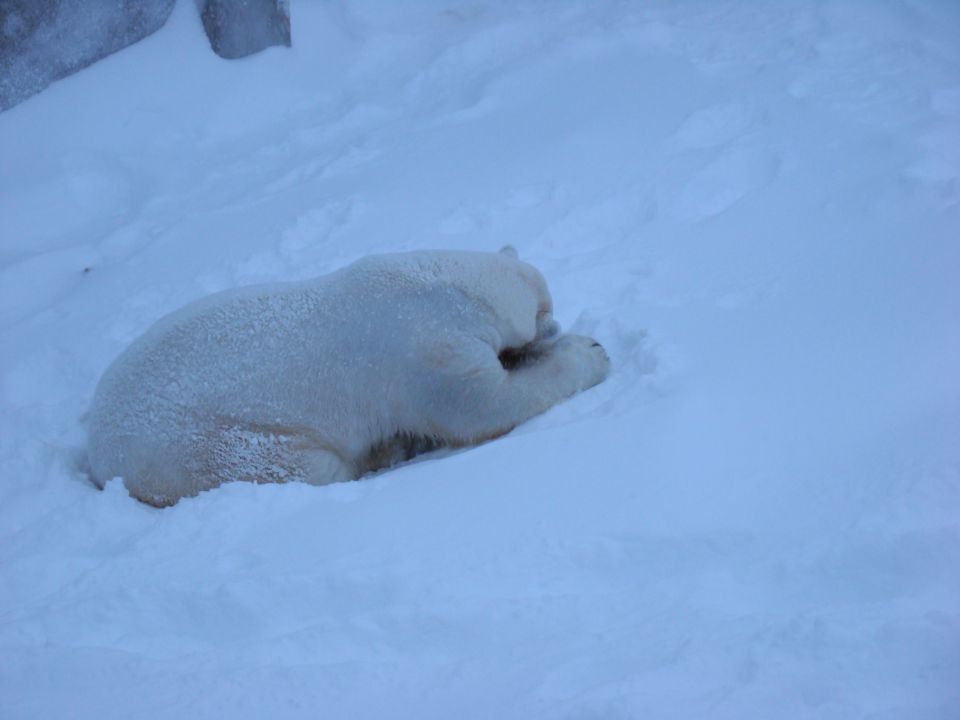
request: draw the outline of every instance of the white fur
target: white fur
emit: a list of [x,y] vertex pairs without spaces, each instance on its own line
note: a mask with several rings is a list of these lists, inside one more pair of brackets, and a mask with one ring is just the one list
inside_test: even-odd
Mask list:
[[[319,484],[351,479],[430,447],[470,445],[502,434],[562,399],[603,380],[609,369],[604,350],[590,338],[568,335],[557,337],[550,296],[541,274],[507,249],[501,253],[430,251],[368,257],[334,273],[307,282],[256,286],[209,296],[162,319],[115,361],[99,382],[89,418],[89,458],[94,477],[100,483],[120,475],[133,496],[160,507],[227,481],[281,482],[294,479]],[[508,350],[522,350],[521,362],[507,371],[498,356]]]

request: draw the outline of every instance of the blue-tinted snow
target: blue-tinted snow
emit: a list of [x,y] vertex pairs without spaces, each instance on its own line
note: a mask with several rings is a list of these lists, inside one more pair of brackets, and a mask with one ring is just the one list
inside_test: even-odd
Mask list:
[[[397,3],[293,3],[293,46],[228,63],[210,53],[192,3],[180,2],[163,30],[0,115],[0,696],[6,717],[695,718],[954,718],[960,707],[960,254],[960,13],[950,2]],[[606,383],[488,445],[331,488],[230,485],[161,512],[136,503],[115,483],[98,493],[73,472],[83,415],[102,370],[157,318],[208,292],[255,282],[303,278],[330,271],[368,253],[428,247],[494,249],[511,242],[548,277],[563,326],[599,337],[613,356],[614,374]]]

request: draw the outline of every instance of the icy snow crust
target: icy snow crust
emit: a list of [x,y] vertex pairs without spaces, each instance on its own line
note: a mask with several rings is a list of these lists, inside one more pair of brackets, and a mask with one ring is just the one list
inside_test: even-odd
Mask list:
[[[0,588],[0,694],[3,717],[378,718],[954,718],[960,705],[960,338],[960,249],[960,8],[949,2],[694,2],[679,3],[296,3],[293,47],[227,63],[209,53],[192,3],[180,2],[163,30],[0,115]],[[615,369],[609,381],[478,449],[426,459],[360,482],[327,486],[230,484],[161,512],[132,500],[117,482],[97,492],[74,471],[83,415],[103,370],[158,318],[210,292],[256,283],[313,278],[368,254],[429,247],[493,251],[508,242],[546,275],[563,326],[600,339]]]

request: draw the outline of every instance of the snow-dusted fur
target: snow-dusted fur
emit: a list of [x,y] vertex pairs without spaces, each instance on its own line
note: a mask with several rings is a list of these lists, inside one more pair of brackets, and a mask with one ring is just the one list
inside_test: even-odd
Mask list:
[[302,283],[261,285],[217,294],[192,304],[161,320],[114,362],[99,383],[89,418],[89,460],[98,484],[120,475],[133,496],[161,507],[227,481],[282,482],[296,479],[319,485],[353,478],[434,447],[471,445],[500,435],[564,398],[603,381],[610,365],[603,347],[588,337],[558,334],[550,296],[542,275],[508,248],[498,253],[426,251],[368,257],[332,274]]

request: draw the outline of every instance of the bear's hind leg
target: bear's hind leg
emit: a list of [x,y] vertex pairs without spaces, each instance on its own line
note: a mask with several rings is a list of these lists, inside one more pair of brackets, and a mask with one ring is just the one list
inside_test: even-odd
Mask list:
[[357,475],[353,467],[331,446],[310,429],[295,427],[256,424],[220,418],[208,424],[205,429],[182,434],[177,442],[164,442],[162,446],[153,444],[148,448],[127,448],[129,456],[135,453],[136,460],[125,469],[124,482],[131,495],[141,501],[156,507],[171,506],[183,497],[191,497],[227,482],[278,483],[297,481],[318,485],[354,479]]
[[253,423],[222,424],[217,435],[205,453],[212,461],[213,467],[206,469],[220,478],[220,482],[243,481],[258,483],[279,483],[298,481],[320,485],[352,479],[356,476],[351,464],[330,444],[309,428]]

